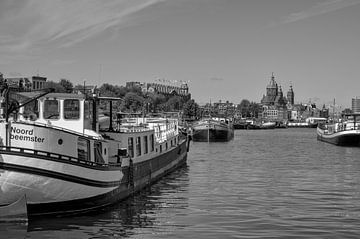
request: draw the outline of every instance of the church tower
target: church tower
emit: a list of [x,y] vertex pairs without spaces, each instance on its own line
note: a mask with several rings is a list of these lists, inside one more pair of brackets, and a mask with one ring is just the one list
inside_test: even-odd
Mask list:
[[289,104],[294,105],[294,92],[291,84],[290,87],[290,88],[288,92],[287,93],[287,99]]
[[266,94],[267,96],[274,99],[277,96],[278,92],[278,86],[275,80],[274,74],[272,72],[272,76],[269,84],[266,89],[267,93]]

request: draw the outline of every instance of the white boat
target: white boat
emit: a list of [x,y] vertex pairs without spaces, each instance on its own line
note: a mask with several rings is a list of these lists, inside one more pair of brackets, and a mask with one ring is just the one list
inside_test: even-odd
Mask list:
[[187,163],[188,140],[179,134],[177,119],[155,118],[136,118],[126,119],[126,123],[119,117],[114,120],[110,117],[108,128],[103,125],[100,130],[98,118],[98,101],[105,100],[111,102],[118,99],[96,97],[91,99],[86,99],[84,95],[52,93],[35,96],[35,92],[20,93],[14,94],[20,104],[11,104],[10,90],[4,90],[3,95],[3,117],[0,121],[0,206],[7,207],[26,194],[28,214],[31,216],[80,213],[106,206],[125,198],[157,180],[164,175]]
[[360,123],[356,119],[360,114],[346,114],[344,116],[353,118],[350,120],[344,120],[340,122],[335,122],[323,124],[319,124],[317,128],[317,138],[318,140],[341,146],[355,146],[360,147]]

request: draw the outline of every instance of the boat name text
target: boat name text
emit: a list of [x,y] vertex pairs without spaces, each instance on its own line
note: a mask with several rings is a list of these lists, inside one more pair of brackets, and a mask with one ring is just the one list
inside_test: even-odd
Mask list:
[[20,129],[15,127],[11,127],[11,130],[10,139],[25,141],[41,143],[43,143],[45,138],[36,136],[34,136],[34,131],[33,129],[29,130],[25,129]]

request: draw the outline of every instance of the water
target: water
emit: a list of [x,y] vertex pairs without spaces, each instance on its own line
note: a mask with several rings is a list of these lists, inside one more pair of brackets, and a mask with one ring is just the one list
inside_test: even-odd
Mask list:
[[226,143],[207,143],[193,142],[188,157],[188,166],[178,170],[136,196],[105,210],[90,215],[66,218],[58,218],[30,221],[28,225],[0,225],[0,238],[168,238],[360,238],[360,148],[340,147],[317,141],[315,129],[281,129],[277,130],[236,130],[234,140]]

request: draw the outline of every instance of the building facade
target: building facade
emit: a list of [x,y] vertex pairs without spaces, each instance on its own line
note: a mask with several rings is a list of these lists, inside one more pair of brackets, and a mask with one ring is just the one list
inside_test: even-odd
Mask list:
[[351,108],[353,113],[360,113],[360,97],[355,97],[357,98],[352,98],[352,108]]
[[292,85],[287,93],[287,99],[284,95],[281,87],[276,82],[273,72],[270,81],[266,88],[266,94],[262,96],[261,102],[262,108],[261,117],[264,119],[274,121],[282,121],[288,119],[288,114],[287,110],[294,105],[294,93]]
[[36,76],[32,76],[32,90],[40,90],[45,88],[45,86],[47,78],[45,77]]
[[261,102],[262,105],[268,106],[285,107],[287,103],[287,101],[286,97],[284,97],[281,86],[278,86],[278,85],[275,79],[274,75],[273,73],[269,84],[267,85],[266,90],[266,95],[263,95]]
[[1,77],[0,78],[0,84],[4,84],[5,83],[10,87],[17,91],[32,91],[41,90],[45,88],[45,86],[47,78],[45,77],[36,76],[28,77],[8,77],[4,78],[2,74],[0,72]]
[[189,92],[189,88],[187,83],[183,82],[179,85],[166,84],[167,81],[164,81],[164,83],[148,83],[142,82],[144,83],[138,82],[126,82],[126,86],[127,88],[136,87],[140,87],[144,93],[148,92],[153,93],[163,94],[168,96],[175,95],[179,96],[186,99],[191,99],[191,95]]

